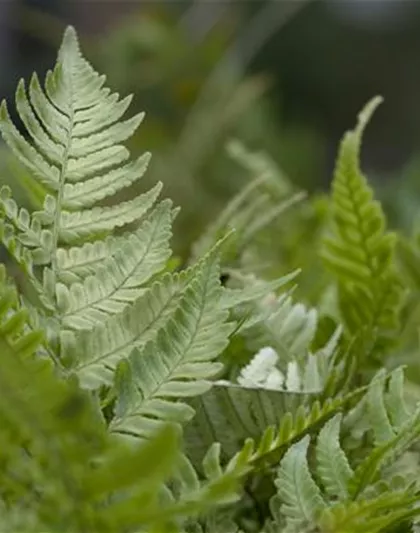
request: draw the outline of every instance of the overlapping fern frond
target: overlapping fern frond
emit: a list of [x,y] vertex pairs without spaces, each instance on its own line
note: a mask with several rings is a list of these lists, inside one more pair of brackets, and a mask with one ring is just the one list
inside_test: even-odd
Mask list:
[[[109,531],[115,526],[110,504],[104,505],[112,493],[121,489],[129,489],[137,479],[133,472],[137,469],[142,470],[148,462],[151,467],[148,488],[143,487],[143,495],[149,494],[156,499],[160,485],[173,468],[176,460],[176,432],[166,430],[148,447],[132,451],[110,446],[103,420],[90,398],[73,382],[56,375],[51,360],[33,357],[40,340],[40,333],[31,330],[25,319],[25,312],[19,308],[16,297],[3,276],[0,282],[0,342],[1,352],[0,393],[1,445],[0,499],[2,510],[0,524],[3,531],[17,531],[52,530],[70,531],[87,529]],[[159,453],[159,462],[153,459],[154,453]],[[93,468],[93,461],[99,460],[98,468]],[[118,473],[118,482],[115,477],[115,469]]]
[[[398,463],[398,459],[420,436],[420,420],[418,408],[411,413],[407,408],[402,397],[402,369],[397,369],[388,379],[382,372],[371,382],[362,403],[372,435],[372,448],[363,459],[353,466],[339,441],[342,425],[342,414],[337,414],[324,425],[317,438],[313,470],[308,462],[309,436],[304,438],[290,448],[282,460],[278,471],[276,483],[278,492],[271,505],[278,507],[274,514],[284,520],[287,531],[310,531],[314,524],[326,531],[381,531],[395,523],[416,514],[417,495],[413,478],[407,477],[400,483],[392,485],[394,473],[390,466]],[[387,481],[389,494],[384,493],[383,484]]]
[[[27,314],[19,308],[15,291],[6,281],[3,268],[0,281],[0,337],[1,359],[0,386],[0,461],[2,466],[0,474],[0,501],[1,511],[0,526],[2,531],[115,531],[119,528],[156,527],[163,531],[184,519],[235,499],[238,479],[242,476],[242,471],[221,471],[210,455],[205,462],[206,481],[201,481],[186,459],[181,459],[178,452],[179,433],[174,426],[175,417],[148,435],[148,441],[127,447],[110,435],[100,411],[87,393],[78,387],[76,382],[57,375],[49,358],[35,358],[34,353],[41,340],[41,334],[31,330],[26,321]],[[169,500],[161,497],[167,490],[165,485],[172,478],[179,488]]]
[[211,387],[207,380],[215,376],[221,369],[221,364],[215,361],[216,356],[225,348],[233,326],[227,323],[228,312],[219,308],[221,288],[219,279],[218,252],[214,250],[203,263],[197,276],[184,293],[178,309],[166,328],[159,332],[155,340],[151,341],[141,350],[136,350],[132,352],[127,363],[122,363],[117,378],[117,401],[115,417],[111,423],[111,430],[119,433],[130,434],[141,437],[148,437],[150,431],[168,419],[183,423],[192,417],[193,412],[189,406],[175,399],[187,398],[203,393]]
[[310,433],[315,431],[336,414],[341,411],[349,411],[363,395],[363,389],[358,389],[341,398],[322,402],[312,395],[296,394],[288,392],[253,390],[244,390],[239,387],[215,386],[209,393],[191,402],[197,414],[186,427],[186,441],[188,452],[197,468],[211,439],[217,439],[221,446],[221,458],[223,463],[233,464],[245,462],[249,468],[257,470],[263,466],[276,464],[293,443]]
[[[240,163],[258,177],[237,196],[197,246],[194,265],[174,273],[169,266],[172,222],[177,212],[169,200],[158,202],[161,184],[131,200],[120,203],[116,194],[136,183],[147,169],[149,153],[132,160],[124,144],[144,117],[123,118],[131,100],[112,93],[81,54],[75,30],[67,28],[54,70],[48,73],[43,87],[35,74],[28,87],[20,81],[15,97],[21,128],[14,126],[4,101],[0,109],[0,133],[25,170],[25,184],[35,185],[42,201],[36,212],[18,207],[9,188],[0,189],[0,239],[24,274],[18,291],[0,267],[0,531],[8,532],[146,531],[150,533],[257,533],[390,533],[411,528],[420,513],[418,474],[419,407],[405,402],[403,369],[378,371],[371,380],[368,372],[353,372],[366,351],[385,351],[397,329],[403,288],[394,268],[394,237],[385,231],[385,218],[358,166],[362,131],[379,100],[374,100],[361,114],[356,129],[345,135],[337,162],[332,195],[333,227],[321,253],[336,278],[343,329],[336,310],[323,317],[324,303],[317,307],[296,303],[289,292],[278,294],[298,272],[267,282],[243,270],[242,254],[257,233],[302,196],[289,197],[290,188],[264,158],[233,145]],[[416,283],[417,250],[406,246],[404,261]],[[229,227],[238,230],[230,248],[218,240]],[[266,520],[269,503],[273,519]]]
[[387,345],[387,337],[398,329],[399,316],[398,312],[402,299],[402,284],[395,271],[394,262],[395,235],[386,231],[384,214],[379,203],[373,199],[373,193],[359,167],[360,146],[364,130],[374,110],[381,101],[379,97],[369,103],[359,116],[359,122],[355,129],[346,133],[341,144],[332,185],[332,235],[325,239],[322,255],[327,265],[337,278],[340,290],[339,295],[342,316],[350,333],[355,334],[365,331],[376,340],[376,346],[382,350]]
[[[154,523],[177,531],[183,518],[235,497],[237,474],[212,468],[210,458],[206,462],[207,482],[200,480],[186,457],[175,453],[175,431],[166,428],[186,422],[195,412],[183,399],[203,394],[211,385],[210,381],[222,368],[215,359],[227,344],[233,325],[227,321],[230,307],[255,297],[254,293],[225,292],[219,280],[219,245],[194,266],[180,273],[164,273],[170,253],[169,242],[174,212],[170,200],[155,204],[161,185],[129,202],[113,203],[115,193],[142,177],[149,158],[148,154],[126,165],[129,154],[122,144],[142,121],[142,114],[128,120],[121,120],[131,98],[122,100],[103,87],[104,81],[82,57],[74,29],[67,29],[54,70],[47,75],[44,91],[34,75],[27,95],[22,81],[16,95],[17,111],[29,136],[23,137],[11,121],[5,102],[0,109],[0,129],[4,138],[33,180],[41,186],[45,198],[41,211],[35,212],[19,209],[8,188],[2,189],[0,204],[2,241],[23,271],[27,283],[22,299],[28,307],[31,324],[44,328],[46,334],[40,347],[31,349],[32,332],[16,340],[15,330],[26,324],[20,311],[5,323],[5,339],[22,352],[29,350],[34,366],[42,356],[50,372],[56,372],[62,377],[61,387],[68,387],[91,408],[93,419],[81,418],[94,433],[80,461],[76,453],[68,468],[82,471],[73,486],[80,500],[58,487],[55,498],[67,507],[62,513],[52,498],[49,502],[60,524],[48,524],[59,529],[114,531],[118,528],[136,528]],[[115,412],[108,421],[100,411],[97,397],[82,389],[94,389],[99,396],[104,391]],[[66,445],[66,436],[59,432],[59,423],[45,417],[51,431]],[[85,438],[84,429],[74,422],[74,446]],[[76,505],[84,507],[72,521],[66,517]],[[57,484],[68,474],[61,463],[61,474],[57,473]],[[138,227],[124,233],[119,229],[136,222]],[[128,449],[121,437],[133,437]],[[156,513],[157,505],[166,504],[166,510]],[[111,470],[120,472],[113,481],[109,475]],[[31,405],[42,416],[43,406]],[[97,462],[104,467],[90,469]]]

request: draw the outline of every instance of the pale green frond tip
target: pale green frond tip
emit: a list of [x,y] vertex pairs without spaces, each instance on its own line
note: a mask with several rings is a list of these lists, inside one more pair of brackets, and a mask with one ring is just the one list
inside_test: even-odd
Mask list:
[[77,51],[79,51],[79,42],[78,35],[74,27],[70,25],[66,27],[66,29],[63,36],[63,40],[62,42],[61,49],[67,49]]
[[383,97],[378,95],[370,100],[365,106],[358,114],[358,122],[357,126],[356,131],[359,135],[361,135],[371,118],[373,114],[379,106],[383,101]]

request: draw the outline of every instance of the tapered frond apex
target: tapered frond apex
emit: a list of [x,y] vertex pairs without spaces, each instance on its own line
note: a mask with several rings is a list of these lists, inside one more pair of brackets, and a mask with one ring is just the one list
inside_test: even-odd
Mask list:
[[62,54],[68,51],[75,53],[80,53],[80,48],[78,35],[76,29],[70,24],[65,30],[62,41],[59,54]]

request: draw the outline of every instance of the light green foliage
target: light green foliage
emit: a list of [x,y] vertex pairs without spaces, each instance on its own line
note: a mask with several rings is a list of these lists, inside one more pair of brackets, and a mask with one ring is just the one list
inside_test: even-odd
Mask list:
[[[27,134],[23,136],[12,122],[5,102],[0,108],[0,131],[22,171],[15,175],[22,189],[42,202],[34,209],[19,206],[8,186],[0,190],[0,238],[20,272],[17,281],[0,268],[0,532],[23,533],[125,532],[130,533],[407,533],[419,527],[418,443],[420,436],[419,395],[401,365],[397,334],[401,317],[416,322],[415,304],[418,294],[418,251],[415,244],[402,237],[397,271],[393,235],[385,232],[385,218],[358,166],[362,132],[378,100],[374,100],[360,115],[358,127],[343,138],[333,184],[330,236],[319,250],[333,276],[322,273],[322,281],[310,294],[289,285],[309,275],[289,267],[300,266],[316,277],[321,269],[313,263],[325,217],[287,208],[303,198],[262,154],[249,154],[241,144],[230,145],[234,156],[254,176],[195,246],[189,268],[175,270],[169,243],[176,211],[169,200],[158,201],[160,183],[130,200],[119,201],[119,194],[143,177],[150,155],[132,159],[124,144],[132,135],[144,117],[123,118],[131,101],[104,88],[105,78],[96,73],[81,54],[74,28],[67,28],[54,70],[48,73],[43,87],[35,74],[27,87],[20,81],[16,95],[16,109]],[[297,234],[313,236],[313,247],[308,254],[291,253],[286,237],[290,222],[299,226]],[[270,234],[278,219],[285,228],[271,256],[262,236]],[[402,285],[414,288],[404,304]],[[269,269],[260,263],[270,257]]]
[[[29,356],[29,364],[47,366],[43,404],[30,404],[35,432],[37,416],[42,417],[50,397],[59,404],[61,397],[53,388],[72,386],[77,416],[79,395],[93,414],[81,419],[92,434],[84,436],[84,426],[71,425],[73,446],[81,445],[80,457],[70,448],[58,464],[53,439],[66,446],[65,419],[46,417],[39,429],[48,448],[34,460],[28,506],[14,507],[14,494],[4,493],[5,516],[21,510],[23,529],[29,520],[46,529],[115,531],[115,527],[131,528],[154,523],[164,530],[181,527],[182,519],[212,506],[231,501],[236,495],[236,479],[241,473],[218,471],[207,480],[198,478],[188,459],[178,453],[179,427],[194,415],[193,408],[177,400],[200,395],[211,387],[210,379],[223,368],[215,359],[226,346],[233,327],[228,321],[231,306],[255,296],[233,292],[226,298],[219,279],[220,244],[191,268],[180,273],[166,272],[174,211],[168,199],[155,205],[161,185],[123,204],[113,200],[114,194],[143,176],[149,155],[127,164],[129,153],[122,144],[142,121],[142,115],[126,120],[121,120],[131,98],[121,99],[104,87],[104,77],[97,74],[81,55],[75,31],[71,27],[66,31],[54,71],[47,74],[44,92],[35,74],[27,92],[22,81],[16,93],[17,110],[29,134],[26,140],[12,124],[5,102],[1,106],[0,129],[7,144],[44,192],[43,210],[32,212],[18,207],[7,187],[1,190],[2,240],[24,275],[25,283],[20,299],[25,309],[8,316],[17,301],[11,285],[2,278],[4,325],[4,353],[2,375],[6,417],[10,401],[7,390],[36,392],[37,380],[30,386],[26,374],[8,375],[15,368],[9,360],[15,353]],[[3,470],[2,481],[6,488],[13,469],[19,468],[20,442],[11,435],[4,453],[12,453],[13,465]],[[55,499],[37,504],[36,486],[38,480]],[[38,469],[50,454],[58,479],[50,468],[41,479]],[[81,477],[70,491],[72,470]],[[15,338],[23,327],[29,329],[22,338]],[[92,508],[88,488],[103,491],[92,495]],[[37,328],[44,329],[45,335],[38,340]],[[84,438],[92,443],[84,453]],[[103,505],[99,496],[113,505]],[[122,443],[130,435],[131,445]],[[167,506],[158,513],[157,505]],[[108,205],[97,205],[106,198]],[[108,470],[97,470],[102,463]]]
[[373,199],[373,193],[359,169],[360,149],[362,135],[369,119],[382,99],[376,98],[370,102],[360,114],[358,124],[355,129],[346,133],[341,144],[332,185],[332,236],[325,239],[322,254],[327,265],[337,278],[339,285],[339,297],[341,313],[348,329],[351,334],[360,333],[366,328],[369,336],[374,336],[377,347],[381,350],[386,349],[387,338],[398,329],[398,311],[402,297],[401,283],[395,271],[394,262],[395,235],[386,232],[384,215],[379,203]]
[[[377,483],[381,476],[420,435],[419,415],[417,410],[407,416],[406,422],[399,428],[399,432],[395,435],[391,421],[392,416],[388,414],[384,406],[384,376],[381,380],[375,379],[369,386],[367,394],[362,401],[367,405],[367,410],[376,414],[378,407],[378,399],[384,411],[382,415],[385,420],[378,421],[372,417],[373,440],[371,450],[366,458],[353,469],[340,443],[340,430],[342,415],[336,415],[326,423],[318,435],[315,450],[314,474],[311,473],[308,461],[309,436],[294,444],[281,461],[276,480],[278,492],[274,501],[280,508],[286,519],[286,531],[312,531],[315,523],[329,531],[381,531],[395,522],[420,512],[413,506],[416,500],[414,488],[409,479],[394,487],[389,473],[384,475],[381,482],[389,481],[388,489],[389,493],[386,497]],[[392,405],[399,402],[395,381],[399,379],[399,371],[391,376],[390,390]],[[390,432],[386,438],[383,434],[383,426],[386,422]]]
[[220,372],[222,364],[212,361],[226,347],[228,336],[233,329],[227,322],[228,311],[218,308],[221,289],[218,275],[217,260],[217,252],[213,252],[203,263],[196,278],[185,291],[180,304],[172,319],[164,329],[160,330],[155,340],[148,343],[143,350],[133,350],[127,363],[122,362],[117,373],[117,381],[116,392],[118,397],[115,413],[115,417],[110,426],[111,431],[144,437],[148,437],[151,430],[155,431],[160,422],[185,422],[193,416],[194,412],[189,406],[179,401],[175,403],[171,400],[200,395],[210,388],[210,384],[207,380]]

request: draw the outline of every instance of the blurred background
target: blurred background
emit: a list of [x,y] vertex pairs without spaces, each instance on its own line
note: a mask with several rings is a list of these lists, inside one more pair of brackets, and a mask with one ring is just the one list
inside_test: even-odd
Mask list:
[[147,178],[149,184],[159,179],[164,181],[166,193],[183,209],[177,221],[175,247],[181,258],[188,255],[191,245],[232,196],[244,185],[244,170],[230,158],[225,146],[232,139],[238,139],[250,150],[263,151],[290,186],[321,196],[330,183],[338,142],[345,130],[354,125],[358,111],[373,96],[380,94],[386,98],[367,132],[363,152],[363,166],[386,207],[391,224],[410,232],[415,222],[420,192],[420,1],[396,0],[188,0],[77,1],[73,0],[0,0],[0,94],[10,100],[20,77],[28,78],[35,69],[41,76],[53,65],[65,25],[73,24],[78,31],[85,55],[97,70],[106,73],[109,87],[123,95],[134,93],[131,111],[146,110],[147,118],[131,143],[132,152],[153,151],[153,160]]

